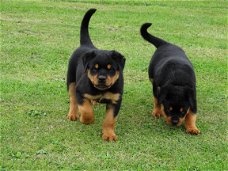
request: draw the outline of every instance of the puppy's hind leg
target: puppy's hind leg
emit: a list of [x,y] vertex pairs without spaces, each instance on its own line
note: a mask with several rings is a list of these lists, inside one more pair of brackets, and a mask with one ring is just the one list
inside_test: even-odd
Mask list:
[[77,103],[76,96],[76,88],[75,90],[76,86],[74,81],[73,83],[70,83],[68,93],[69,91],[70,103],[70,107],[69,112],[67,116],[69,120],[74,121],[78,119],[79,118],[78,113]]

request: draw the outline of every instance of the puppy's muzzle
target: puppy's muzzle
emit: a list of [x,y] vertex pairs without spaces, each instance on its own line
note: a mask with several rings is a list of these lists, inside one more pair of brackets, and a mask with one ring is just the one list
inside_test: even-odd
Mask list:
[[174,116],[174,117],[171,118],[172,125],[176,126],[179,122],[179,118]]
[[110,88],[112,86],[110,85],[106,85],[106,82],[107,76],[103,75],[99,75],[97,78],[98,82],[98,84],[94,85],[97,89],[101,90],[105,90]]
[[105,84],[107,76],[103,75],[99,75],[98,78],[98,83],[101,84]]

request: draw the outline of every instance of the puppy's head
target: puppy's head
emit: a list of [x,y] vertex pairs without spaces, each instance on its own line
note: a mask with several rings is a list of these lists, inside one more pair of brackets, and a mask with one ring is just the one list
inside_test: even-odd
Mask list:
[[95,50],[85,54],[83,57],[83,63],[89,79],[93,85],[93,86],[99,90],[106,90],[113,86],[119,78],[119,77],[123,70],[125,63],[125,58],[119,53],[115,51],[107,51]]
[[158,99],[160,104],[161,104],[163,115],[165,116],[166,120],[167,123],[176,126],[180,126],[183,122],[187,113],[188,113],[190,109],[191,111],[194,104],[193,103],[194,100],[192,99],[193,97],[192,90],[187,86],[182,86],[170,85],[160,88]]

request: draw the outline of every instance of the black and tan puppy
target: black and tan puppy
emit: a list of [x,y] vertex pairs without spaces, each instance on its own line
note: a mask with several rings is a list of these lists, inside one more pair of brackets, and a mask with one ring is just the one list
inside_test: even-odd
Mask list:
[[125,63],[125,58],[119,53],[115,51],[101,50],[97,49],[93,44],[90,38],[88,30],[89,21],[96,9],[90,9],[85,15],[83,19],[81,24],[80,41],[80,47],[75,50],[71,57],[69,61],[67,76],[67,86],[70,98],[70,107],[68,115],[68,118],[73,121],[78,119],[80,115],[80,121],[85,124],[90,124],[94,122],[94,114],[91,102],[95,101],[101,103],[106,103],[106,116],[103,123],[102,132],[102,136],[103,140],[112,141],[118,139],[114,131],[115,123],[121,104],[123,91],[123,70]]
[[148,72],[149,74],[149,78],[153,84],[154,106],[153,115],[157,117],[164,116],[168,124],[179,126],[185,121],[185,127],[187,132],[193,134],[199,134],[200,132],[196,126],[196,114],[197,110],[196,93],[196,80],[195,75],[192,64],[188,59],[184,51],[179,47],[154,36],[148,33],[147,30],[151,25],[151,23],[146,23],[141,26],[141,34],[144,39],[151,43],[157,48],[151,59]]

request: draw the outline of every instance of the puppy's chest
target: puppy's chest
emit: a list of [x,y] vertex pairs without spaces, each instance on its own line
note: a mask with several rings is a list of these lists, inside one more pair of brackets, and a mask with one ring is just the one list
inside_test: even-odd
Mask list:
[[116,104],[120,97],[120,94],[119,93],[115,93],[107,92],[105,93],[96,95],[84,94],[84,97],[90,100],[95,101],[99,103],[110,103],[110,102],[114,104]]

